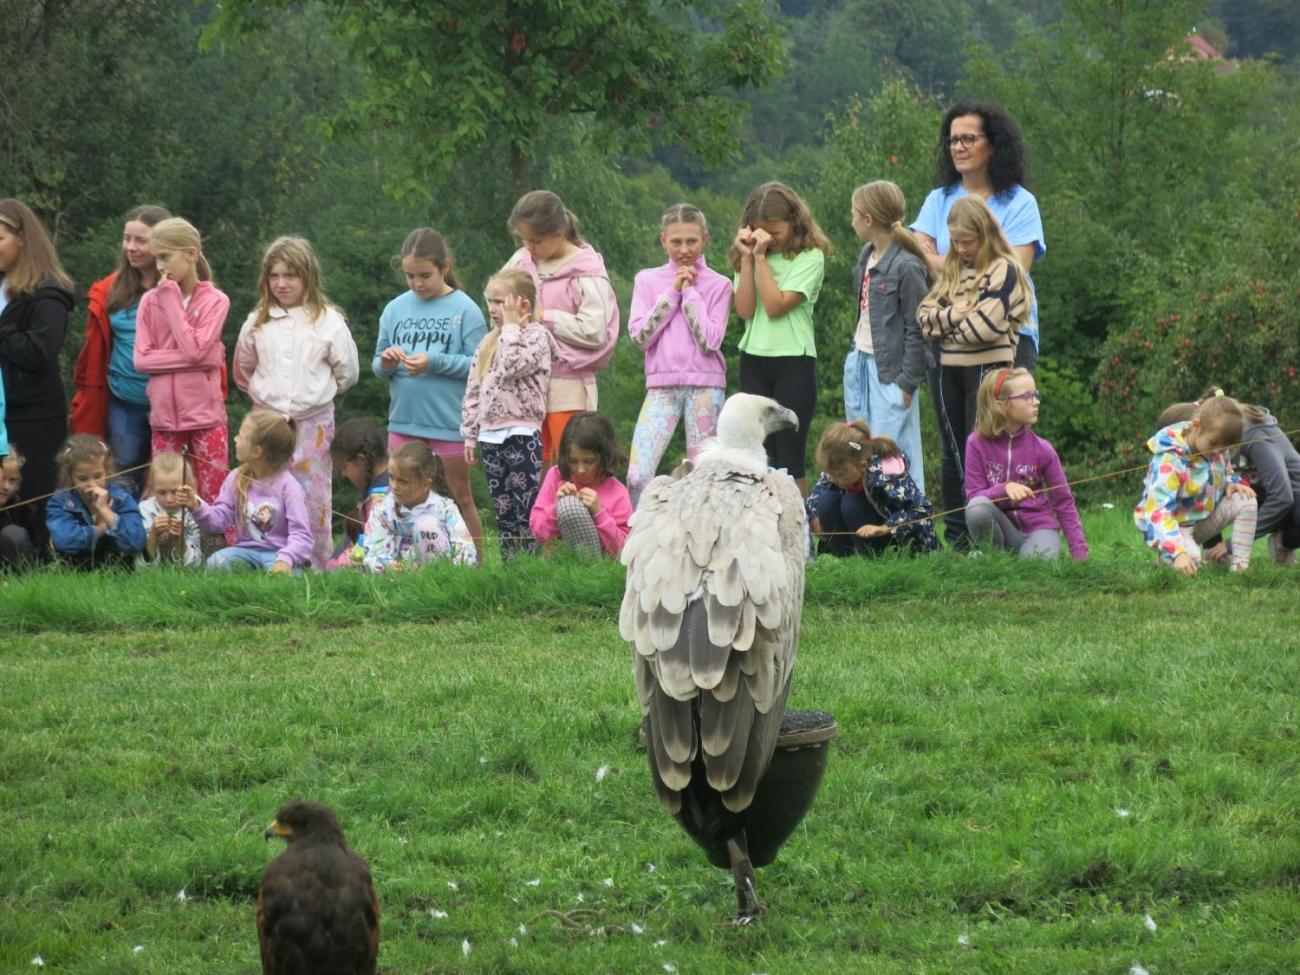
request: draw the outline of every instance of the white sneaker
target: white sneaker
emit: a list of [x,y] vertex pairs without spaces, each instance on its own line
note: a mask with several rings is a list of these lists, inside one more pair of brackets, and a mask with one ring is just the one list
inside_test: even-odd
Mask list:
[[1269,536],[1268,547],[1274,564],[1281,566],[1294,566],[1296,562],[1296,550],[1287,548],[1282,543],[1280,533],[1275,532]]

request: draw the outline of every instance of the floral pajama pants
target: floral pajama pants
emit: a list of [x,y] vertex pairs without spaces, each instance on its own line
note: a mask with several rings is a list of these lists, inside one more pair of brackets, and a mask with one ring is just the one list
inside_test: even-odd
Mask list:
[[314,540],[311,564],[313,569],[324,570],[332,552],[331,516],[332,512],[332,460],[329,449],[334,433],[334,409],[332,405],[316,413],[296,420],[297,441],[290,467],[291,472],[304,491],[309,520]]
[[228,471],[228,430],[225,424],[196,430],[184,431],[169,431],[153,430],[151,436],[152,457],[168,452],[180,454],[188,460],[195,474],[195,487],[198,494],[203,500],[210,503],[216,500]]
[[678,419],[684,416],[687,457],[693,460],[701,443],[706,439],[715,435],[717,418],[725,399],[725,390],[719,387],[667,386],[648,388],[632,438],[627,483],[633,507],[637,505],[641,493],[653,478],[676,429]]
[[530,513],[539,492],[542,466],[542,447],[540,432],[528,435],[508,437],[502,444],[479,442],[478,447],[484,472],[496,515],[502,559],[508,561],[521,551],[530,552],[537,548],[529,524]]

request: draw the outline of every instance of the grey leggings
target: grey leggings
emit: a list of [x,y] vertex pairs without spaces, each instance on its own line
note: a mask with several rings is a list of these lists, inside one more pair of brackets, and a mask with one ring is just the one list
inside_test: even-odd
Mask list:
[[1061,543],[1059,530],[1039,529],[1026,536],[1015,526],[1004,512],[992,501],[984,497],[978,497],[970,501],[966,509],[966,521],[969,534],[975,545],[985,543],[991,538],[999,547],[1016,553],[1021,557],[1040,557],[1056,559],[1060,556]]

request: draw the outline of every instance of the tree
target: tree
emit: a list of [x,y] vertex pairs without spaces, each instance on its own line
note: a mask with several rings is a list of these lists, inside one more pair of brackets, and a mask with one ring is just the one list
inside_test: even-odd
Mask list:
[[[733,129],[742,107],[721,93],[766,80],[781,69],[785,55],[782,32],[766,0],[573,0],[563,3],[517,0],[459,0],[433,5],[386,0],[357,4],[348,0],[322,0],[315,6],[364,72],[368,96],[337,121],[350,130],[392,129],[401,134],[410,148],[407,172],[389,180],[390,189],[417,193],[425,176],[451,166],[469,150],[502,139],[508,147],[512,180],[520,193],[530,188],[535,146],[553,118],[568,115],[595,119],[596,152],[613,147],[644,148],[652,138],[680,141],[703,159],[719,163],[736,151]],[[209,39],[238,37],[268,28],[276,10],[294,5],[293,0],[230,0],[219,6]]]

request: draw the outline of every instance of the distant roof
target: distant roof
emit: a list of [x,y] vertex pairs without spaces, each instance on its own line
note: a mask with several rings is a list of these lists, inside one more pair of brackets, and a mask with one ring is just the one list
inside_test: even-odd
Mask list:
[[1223,55],[1200,34],[1192,34],[1187,37],[1187,41],[1195,56],[1202,60],[1209,60],[1214,61],[1223,60]]

